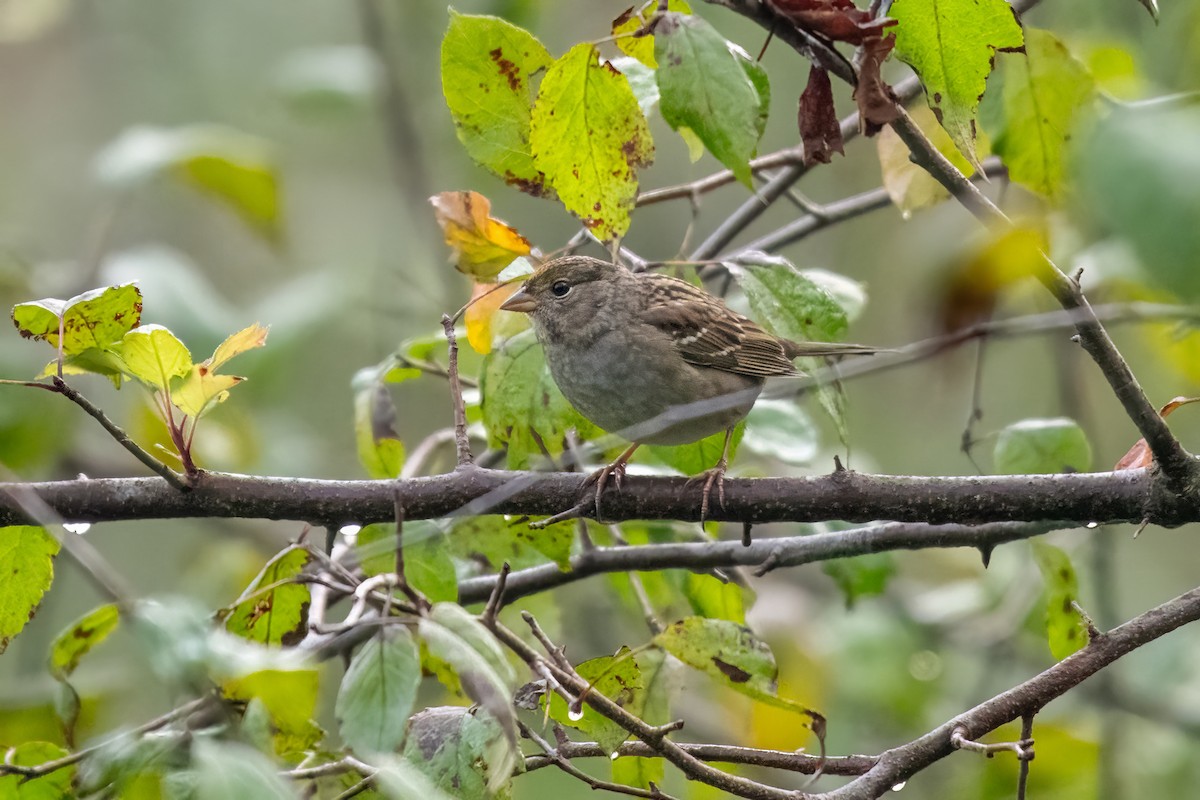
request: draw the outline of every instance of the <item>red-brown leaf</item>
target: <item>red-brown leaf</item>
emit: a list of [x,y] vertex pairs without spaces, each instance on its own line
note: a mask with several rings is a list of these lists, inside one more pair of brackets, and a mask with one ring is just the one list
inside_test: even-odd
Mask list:
[[883,79],[881,73],[881,66],[895,44],[895,35],[881,38],[877,36],[863,41],[863,57],[861,61],[857,85],[853,95],[860,111],[860,126],[865,135],[872,136],[899,116],[900,111],[897,98],[891,88]]
[[869,12],[858,9],[850,0],[768,0],[770,4],[778,14],[791,21],[799,28],[834,41],[846,42],[853,45],[862,45],[867,39],[880,37],[883,28],[896,24],[896,20],[875,17]]
[[829,164],[833,151],[844,154],[841,132],[834,105],[830,80],[827,71],[815,65],[810,68],[809,81],[799,100],[798,123],[804,149],[804,164],[810,166],[818,162]]

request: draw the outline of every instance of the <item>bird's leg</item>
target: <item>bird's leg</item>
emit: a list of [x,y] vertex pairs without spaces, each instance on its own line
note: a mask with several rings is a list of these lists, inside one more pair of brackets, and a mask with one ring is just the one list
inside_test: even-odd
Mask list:
[[584,483],[585,487],[591,483],[596,482],[595,497],[596,518],[600,519],[600,507],[601,497],[608,480],[611,475],[614,484],[619,492],[625,473],[627,463],[640,445],[636,442],[627,448],[616,460],[590,475]]
[[722,455],[714,467],[692,478],[689,483],[704,478],[704,485],[702,491],[700,522],[703,525],[707,518],[710,495],[714,486],[716,487],[719,501],[723,509],[725,504],[724,485],[724,477],[727,470],[729,450],[734,429],[731,427],[726,430]]

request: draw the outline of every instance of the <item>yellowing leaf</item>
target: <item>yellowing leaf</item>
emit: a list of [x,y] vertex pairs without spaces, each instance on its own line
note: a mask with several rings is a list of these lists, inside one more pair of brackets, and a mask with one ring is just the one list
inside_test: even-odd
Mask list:
[[169,329],[157,324],[147,324],[128,332],[116,348],[127,374],[154,389],[167,392],[172,379],[187,375],[193,366],[190,353],[186,347]]
[[[891,127],[884,127],[878,135],[876,141],[882,174],[883,185],[889,196],[906,219],[913,211],[936,204],[949,197],[948,191],[924,169],[913,163],[909,149]],[[954,145],[945,129],[939,125],[932,111],[926,106],[916,106],[911,111],[911,117],[939,151],[967,176],[971,175],[975,170]]]
[[[642,30],[653,15],[658,5],[658,0],[648,0],[640,8],[630,7],[613,20],[611,29],[616,46],[625,54],[632,57],[649,68],[656,69],[658,65],[654,53],[654,36],[649,33],[635,36],[634,34]],[[686,0],[668,0],[667,11],[691,14],[692,10]]]
[[49,588],[54,576],[53,561],[60,548],[57,540],[40,527],[34,526],[0,527],[0,563],[4,564],[5,576],[0,583],[0,654],[4,651],[12,637],[16,636],[32,617],[44,593]]
[[104,348],[120,340],[122,336],[139,324],[142,310],[142,297],[139,289],[131,283],[88,291],[64,301],[51,298],[17,304],[13,309],[11,316],[21,336],[46,341],[53,347],[58,348],[60,326],[63,332],[62,353],[69,356],[94,348]]
[[495,281],[496,275],[516,258],[530,253],[530,243],[513,228],[490,216],[490,200],[475,191],[453,191],[440,193],[430,198],[430,203],[434,206],[436,219],[443,232],[446,243],[454,251],[457,269],[483,282]]
[[940,303],[942,328],[947,331],[955,331],[990,317],[1002,292],[1023,279],[1033,276],[1042,263],[1041,254],[1047,246],[1043,232],[1027,225],[1018,225],[990,239],[953,268],[947,278]]
[[956,146],[974,166],[979,167],[975,144],[978,106],[997,51],[1016,51],[1023,45],[1022,30],[1015,13],[1005,0],[896,0],[888,15],[897,20],[895,54],[916,71],[923,85],[928,103]]
[[264,346],[269,328],[258,323],[254,324],[230,336],[215,349],[213,356],[199,364],[195,364],[181,382],[177,382],[171,391],[171,401],[187,415],[197,418],[208,412],[211,408],[227,399],[229,390],[245,379],[237,376],[215,374],[216,370],[230,359],[248,350]]
[[545,174],[548,185],[555,190],[565,207],[600,239],[607,242],[625,235],[630,223],[629,214],[637,196],[637,170],[651,162],[654,153],[653,142],[643,114],[627,79],[610,64],[600,62],[596,46],[581,42],[548,67],[532,111],[530,143],[536,166]]
[[476,352],[485,355],[491,351],[494,336],[493,331],[493,322],[498,314],[523,318],[527,315],[499,310],[499,306],[519,289],[520,283],[501,285],[474,283],[472,297],[464,313],[464,320],[468,341]]
[[442,89],[453,118],[458,139],[473,159],[509,183],[534,196],[547,195],[543,176],[534,163],[530,148],[530,121],[534,79],[554,60],[546,48],[529,32],[497,17],[458,14],[451,9],[449,25],[441,46],[441,69]]
[[202,363],[214,371],[234,357],[249,350],[264,346],[270,328],[257,322],[228,337],[215,350],[213,356]]
[[1065,151],[1073,133],[1076,119],[1096,97],[1094,82],[1084,66],[1072,57],[1063,43],[1047,31],[1030,28],[1025,31],[1025,53],[1008,56],[1001,62],[1004,79],[1002,97],[1004,128],[995,138],[995,151],[1002,157],[1012,180],[1056,201],[1064,194]]

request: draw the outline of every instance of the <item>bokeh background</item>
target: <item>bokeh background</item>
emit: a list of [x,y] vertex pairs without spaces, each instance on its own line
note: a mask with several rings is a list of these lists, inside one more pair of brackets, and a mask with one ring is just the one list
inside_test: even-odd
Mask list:
[[[202,358],[229,333],[257,320],[272,327],[267,348],[241,357],[232,371],[250,377],[201,427],[200,457],[210,469],[341,479],[362,476],[353,442],[351,378],[358,369],[381,361],[402,339],[436,333],[439,316],[465,303],[470,285],[451,268],[426,196],[447,189],[476,189],[491,198],[494,211],[546,251],[562,245],[579,226],[556,204],[523,196],[470,162],[458,143],[440,92],[438,46],[447,21],[446,5],[432,0],[350,1],[5,0],[0,9],[0,306],[136,279],[145,295],[144,321],[167,324]],[[883,593],[849,603],[830,575],[815,565],[758,580],[750,621],[776,649],[784,692],[827,713],[831,753],[873,753],[902,742],[1052,664],[1040,627],[1041,583],[1026,544],[1001,547],[986,572],[975,552],[931,551],[895,555]],[[1142,650],[1039,715],[1033,796],[1041,798],[1189,797],[1200,783],[1200,634],[1186,628]],[[865,283],[869,303],[849,338],[895,347],[941,332],[948,289],[986,240],[965,210],[946,204],[910,217],[888,208],[821,232],[784,251],[798,266],[826,268]],[[972,400],[978,350],[973,343],[930,360],[848,382],[854,468],[902,474],[972,474],[977,467],[959,451]],[[1093,446],[1093,469],[1107,469],[1138,437],[1097,371],[1064,332],[988,342],[983,361],[976,461],[988,472],[994,432],[1021,418],[1069,416],[1081,422]],[[1200,2],[1168,3],[1157,26],[1134,0],[1108,0],[1087,6],[1047,0],[1025,20],[1057,32],[1116,99],[1131,101],[1196,90],[1200,81]],[[301,531],[298,525],[184,520],[95,526],[86,534],[144,595],[183,593],[214,607],[231,602],[269,554]],[[100,165],[116,140],[138,125],[174,129],[197,124],[223,125],[262,139],[279,179],[278,236],[263,236],[220,203],[166,175],[125,186],[106,180]],[[1114,526],[1055,535],[1080,570],[1084,607],[1109,626],[1196,585],[1200,555],[1193,526],[1172,531]],[[0,458],[7,480],[141,474],[140,467],[74,406],[46,393],[0,386]],[[0,743],[58,736],[45,648],[55,632],[101,600],[65,558],[39,614],[0,660]],[[141,658],[120,633],[81,669],[85,737],[148,718],[172,705],[171,691],[149,679]],[[592,579],[530,603],[580,660],[646,639],[638,612],[610,582]],[[716,690],[692,676],[678,708],[690,737],[788,749],[812,745],[792,718]],[[1175,322],[1116,326],[1113,334],[1154,403],[1197,392],[1196,345]],[[557,55],[579,40],[602,38],[626,1],[460,0],[459,12],[497,14],[530,29]],[[1055,243],[1071,266],[1085,262],[1093,300],[1180,299],[1146,286],[1126,248],[1085,248],[1099,237],[1068,213],[1054,216],[1066,234]],[[1008,797],[1016,784],[1013,761],[958,755],[930,770],[905,790],[912,796]],[[813,171],[798,187],[807,197],[827,202],[875,187],[881,181],[874,141],[855,140],[833,164]],[[772,81],[772,116],[760,153],[795,144],[795,104],[808,69],[778,41],[763,58]],[[444,382],[429,377],[397,388],[398,429],[409,446],[451,421]],[[648,259],[675,257],[692,214],[685,201],[639,211],[625,244]],[[142,390],[83,378],[77,385],[144,443],[161,436]],[[655,117],[656,164],[643,174],[643,189],[691,180],[720,168],[708,155],[692,164],[679,138]],[[52,355],[45,345],[21,340],[11,331],[0,339],[0,377],[32,378]],[[590,795],[586,787],[547,770],[516,782],[515,796]],[[702,236],[749,195],[733,184],[704,198],[694,236]],[[699,4],[698,12],[753,54],[764,32],[721,9]],[[1053,309],[1041,287],[1019,283],[998,299],[999,316]],[[822,439],[808,472],[828,471],[840,446],[812,403]],[[1200,417],[1185,407],[1170,422],[1186,446],[1200,448]],[[1037,208],[1020,190],[996,181],[987,190],[1018,212]],[[762,234],[795,217],[795,207],[779,202],[747,235]],[[806,472],[783,464],[750,462],[747,471]],[[672,782],[668,788],[699,798],[705,790]],[[774,526],[756,535],[794,534],[797,526]],[[842,114],[854,106],[839,89]]]

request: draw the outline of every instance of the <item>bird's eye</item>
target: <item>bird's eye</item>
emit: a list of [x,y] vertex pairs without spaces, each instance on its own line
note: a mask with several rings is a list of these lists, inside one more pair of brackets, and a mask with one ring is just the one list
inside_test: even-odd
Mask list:
[[565,281],[556,281],[551,287],[551,291],[554,296],[558,298],[565,297],[571,290],[570,284]]

